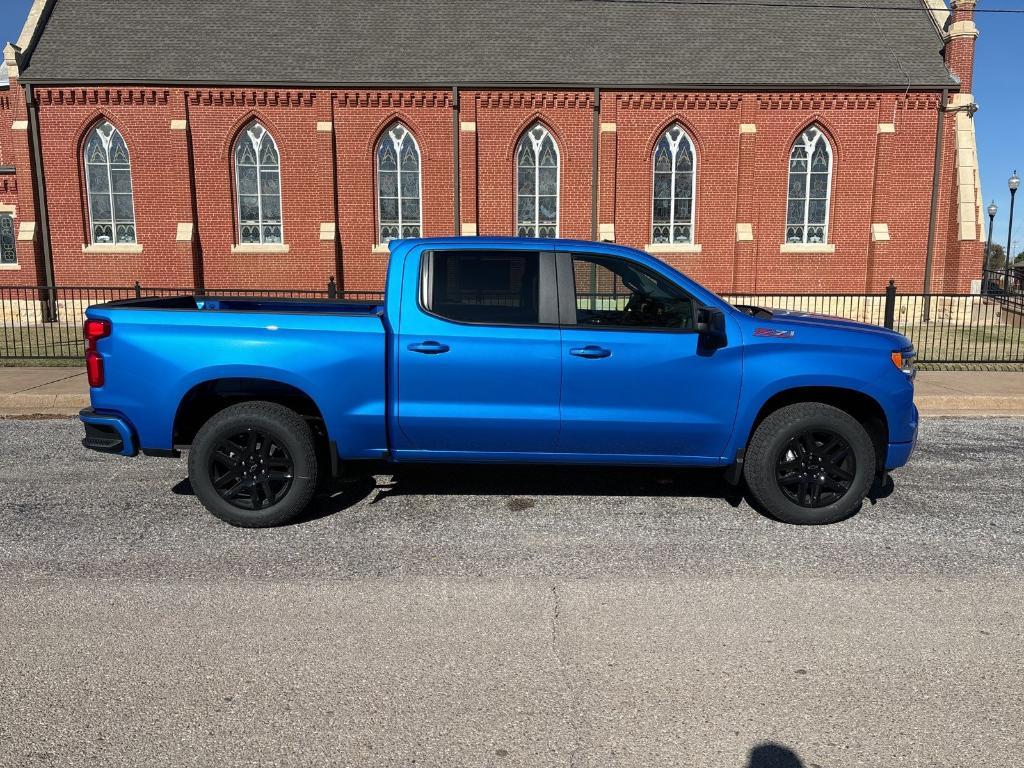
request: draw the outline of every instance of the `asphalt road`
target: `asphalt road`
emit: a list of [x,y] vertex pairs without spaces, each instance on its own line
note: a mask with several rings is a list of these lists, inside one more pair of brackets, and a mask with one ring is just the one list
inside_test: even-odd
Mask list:
[[1024,750],[1024,480],[1024,419],[925,419],[919,451],[891,493],[846,522],[825,528],[792,528],[759,516],[711,475],[658,471],[434,469],[359,484],[320,503],[310,520],[281,530],[238,531],[209,516],[188,492],[184,461],[103,457],[80,448],[78,424],[70,421],[0,421],[0,765],[7,766],[626,766],[1015,766]]

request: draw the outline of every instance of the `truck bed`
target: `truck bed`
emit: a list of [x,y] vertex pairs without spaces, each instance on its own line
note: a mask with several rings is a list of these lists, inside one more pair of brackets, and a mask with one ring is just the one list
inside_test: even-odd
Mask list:
[[226,297],[213,295],[205,296],[184,295],[182,296],[157,297],[117,300],[98,306],[122,309],[191,310],[250,312],[279,312],[313,314],[377,315],[383,314],[383,303],[371,301],[350,301],[310,298],[267,298],[255,296],[244,296]]

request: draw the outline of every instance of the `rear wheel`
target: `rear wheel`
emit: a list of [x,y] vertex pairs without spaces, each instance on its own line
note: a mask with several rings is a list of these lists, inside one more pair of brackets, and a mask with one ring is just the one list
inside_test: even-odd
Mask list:
[[292,410],[274,403],[257,401],[237,404],[215,414],[197,433],[189,454],[189,477],[197,497],[212,514],[233,525],[244,527],[266,527],[284,524],[294,519],[308,506],[316,490],[318,470],[313,436],[306,421]]
[[798,403],[776,410],[761,422],[750,441],[744,464],[744,477],[755,501],[768,513],[782,521],[797,524],[824,524],[839,521],[855,513],[868,493],[875,475],[876,459],[873,441],[864,426],[846,412],[824,403]]

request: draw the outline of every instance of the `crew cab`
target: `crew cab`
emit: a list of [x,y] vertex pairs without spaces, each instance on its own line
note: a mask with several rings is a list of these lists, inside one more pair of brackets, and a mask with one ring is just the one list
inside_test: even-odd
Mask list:
[[128,455],[179,456],[188,448],[188,471],[195,494],[211,513],[232,524],[250,527],[280,525],[299,516],[324,482],[378,462],[553,463],[722,468],[733,483],[744,482],[754,504],[781,521],[806,524],[835,522],[856,512],[875,481],[907,462],[915,446],[919,416],[913,402],[914,351],[909,339],[891,330],[838,318],[730,304],[670,266],[642,252],[608,243],[508,238],[452,238],[392,241],[383,303],[193,296],[116,301],[88,308],[84,326],[92,407],[81,412],[87,448]]

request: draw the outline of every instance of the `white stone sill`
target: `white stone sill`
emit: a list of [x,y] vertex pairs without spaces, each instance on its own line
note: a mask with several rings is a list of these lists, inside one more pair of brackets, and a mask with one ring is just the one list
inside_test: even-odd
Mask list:
[[650,254],[698,254],[702,252],[702,245],[694,243],[659,243],[657,244],[648,244],[644,246],[644,250]]

